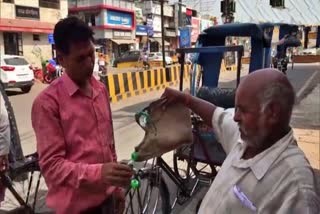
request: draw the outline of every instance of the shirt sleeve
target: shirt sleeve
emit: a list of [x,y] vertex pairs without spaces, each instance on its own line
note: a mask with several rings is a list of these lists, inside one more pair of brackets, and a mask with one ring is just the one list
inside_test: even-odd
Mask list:
[[60,119],[58,110],[59,108],[57,103],[49,96],[40,96],[35,101],[32,108],[32,125],[36,134],[37,144],[37,151],[39,155],[39,164],[42,172],[47,182],[54,186],[66,185],[74,188],[78,188],[84,186],[88,187],[99,184],[102,184],[101,174],[102,164],[96,164],[76,163],[66,159],[66,145]]
[[113,122],[111,109],[110,102],[110,98],[109,93],[106,87],[104,87],[105,95],[106,93],[107,107],[109,109],[105,109],[108,111],[109,117],[110,118],[111,118],[112,137],[113,138],[111,142],[110,148],[112,153],[112,157],[114,162],[117,162],[117,157],[115,145],[114,135]]
[[212,120],[212,124],[215,135],[218,141],[222,146],[227,154],[231,151],[234,145],[238,142],[240,135],[239,136],[239,131],[237,123],[233,120],[233,116],[230,110],[224,110],[223,108],[217,107],[214,112]]
[[4,100],[1,94],[0,95],[0,156],[6,155],[9,154],[10,142],[10,124],[7,111],[5,105]]

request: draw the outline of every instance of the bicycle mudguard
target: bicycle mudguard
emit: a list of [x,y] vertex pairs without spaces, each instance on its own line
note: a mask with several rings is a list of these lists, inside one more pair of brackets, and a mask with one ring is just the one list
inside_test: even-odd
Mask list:
[[[182,145],[192,143],[193,141],[191,118],[191,111],[186,107],[181,104],[173,104],[166,106],[165,111],[162,104],[163,100],[160,99],[156,101],[151,103],[148,107],[143,110],[143,113],[138,113],[136,117],[137,122],[140,123],[143,121],[144,124],[139,124],[145,130],[145,135],[142,141],[139,145],[134,148],[137,154],[137,161],[142,161],[147,160],[154,157],[158,157],[165,153],[176,149]],[[144,120],[139,120],[139,116],[148,117]]]

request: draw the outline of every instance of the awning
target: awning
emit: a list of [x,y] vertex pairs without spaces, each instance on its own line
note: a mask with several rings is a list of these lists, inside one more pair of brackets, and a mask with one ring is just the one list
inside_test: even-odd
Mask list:
[[111,39],[112,41],[119,45],[124,44],[132,44],[136,42],[134,40],[126,39],[120,39],[122,40],[118,39]]
[[[162,38],[149,38],[149,40],[153,42],[158,42],[161,46],[162,44]],[[165,46],[170,46],[170,43],[165,40],[165,42],[164,40]]]

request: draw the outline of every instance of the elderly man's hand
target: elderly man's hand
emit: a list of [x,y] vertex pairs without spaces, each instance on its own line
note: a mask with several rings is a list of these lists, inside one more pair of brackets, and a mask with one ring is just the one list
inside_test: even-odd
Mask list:
[[187,105],[190,98],[190,95],[179,91],[171,88],[166,88],[164,92],[161,97],[162,100],[163,98],[163,103],[164,107],[173,103],[181,103]]

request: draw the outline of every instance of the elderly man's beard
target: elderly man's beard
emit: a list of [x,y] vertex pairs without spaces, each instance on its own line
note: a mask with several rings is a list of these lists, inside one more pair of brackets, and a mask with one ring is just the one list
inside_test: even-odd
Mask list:
[[245,139],[243,139],[245,143],[246,143],[248,147],[257,148],[255,149],[260,149],[264,147],[265,142],[267,139],[268,134],[266,130],[267,129],[261,129],[256,133],[255,134],[250,136],[250,134],[248,135],[248,131],[242,128],[241,129],[241,130],[245,136],[248,136]]

